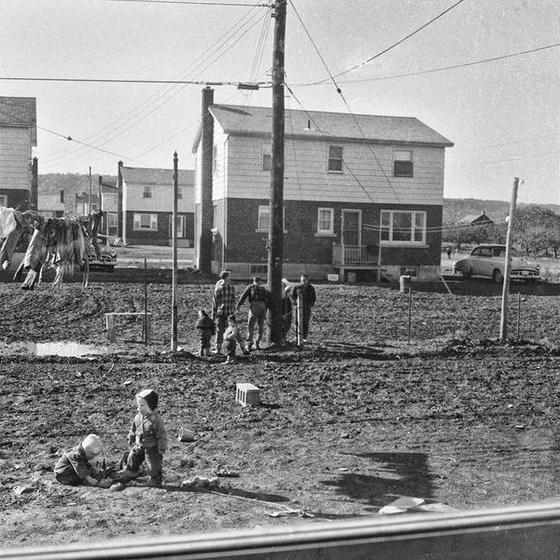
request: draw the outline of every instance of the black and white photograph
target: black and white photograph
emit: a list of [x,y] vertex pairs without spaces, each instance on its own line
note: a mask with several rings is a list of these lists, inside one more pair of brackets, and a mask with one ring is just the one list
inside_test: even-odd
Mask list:
[[394,559],[554,559],[560,556],[560,6],[555,0],[0,0],[0,558],[7,560],[202,559],[307,560]]

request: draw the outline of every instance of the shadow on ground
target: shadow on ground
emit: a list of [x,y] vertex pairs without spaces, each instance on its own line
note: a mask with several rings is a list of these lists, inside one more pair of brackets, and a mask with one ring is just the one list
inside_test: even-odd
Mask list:
[[359,501],[366,501],[369,505],[380,508],[403,496],[416,497],[431,500],[434,494],[433,478],[432,480],[427,463],[428,455],[423,453],[393,453],[373,452],[352,455],[372,460],[371,468],[377,472],[377,476],[352,473],[341,473],[337,480],[325,480],[320,482],[324,485],[334,487],[338,493]]

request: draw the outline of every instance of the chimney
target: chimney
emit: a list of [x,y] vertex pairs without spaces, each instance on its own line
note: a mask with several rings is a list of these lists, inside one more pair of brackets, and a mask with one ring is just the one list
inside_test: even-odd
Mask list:
[[198,259],[197,267],[204,273],[212,273],[212,246],[213,240],[212,236],[213,220],[213,133],[214,121],[209,109],[214,102],[214,90],[208,86],[202,90],[202,121],[200,147],[201,145],[201,194],[200,225],[197,229],[198,238],[198,248],[196,252]]

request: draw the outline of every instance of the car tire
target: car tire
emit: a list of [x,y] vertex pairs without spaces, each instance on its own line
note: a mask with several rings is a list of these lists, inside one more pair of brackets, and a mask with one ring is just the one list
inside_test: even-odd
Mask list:
[[502,272],[498,269],[494,269],[492,277],[494,282],[498,284],[502,284],[504,279]]

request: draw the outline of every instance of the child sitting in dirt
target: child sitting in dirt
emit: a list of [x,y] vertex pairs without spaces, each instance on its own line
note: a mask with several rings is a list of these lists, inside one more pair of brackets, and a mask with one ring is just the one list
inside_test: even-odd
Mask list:
[[198,319],[196,325],[196,329],[198,330],[200,341],[200,356],[210,356],[210,351],[211,339],[216,333],[216,326],[213,320],[208,315],[204,309],[200,309],[198,313]]
[[140,467],[145,459],[149,468],[148,486],[161,487],[162,483],[162,467],[163,455],[168,447],[166,429],[163,421],[156,410],[158,403],[158,396],[155,391],[148,389],[140,392],[135,396],[138,413],[134,418],[128,434],[128,443],[133,446],[128,454],[125,468],[117,473],[115,479],[124,482],[138,477]]
[[112,483],[111,478],[104,478],[102,472],[89,463],[101,454],[103,447],[100,438],[94,434],[89,434],[82,442],[69,451],[64,453],[57,462],[54,468],[55,477],[58,482],[65,485],[76,486],[81,484],[106,488],[110,487]]

